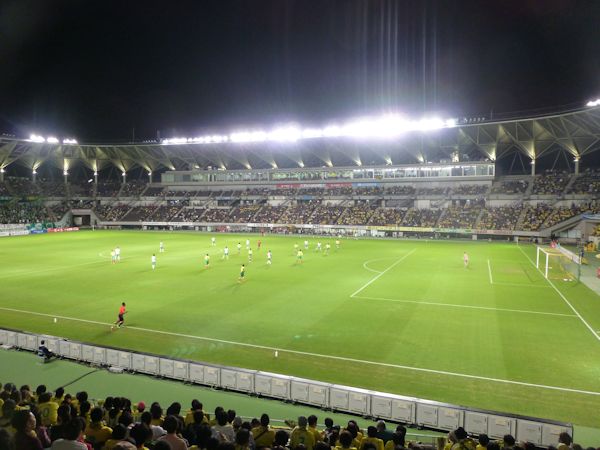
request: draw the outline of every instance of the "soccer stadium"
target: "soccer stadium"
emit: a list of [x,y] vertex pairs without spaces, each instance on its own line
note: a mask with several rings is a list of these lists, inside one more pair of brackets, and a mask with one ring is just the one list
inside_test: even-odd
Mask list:
[[0,449],[85,449],[343,450],[476,450],[598,447],[600,438],[600,102],[593,99],[563,108],[503,115],[464,117],[388,113],[331,120],[216,129],[206,134],[176,134],[164,138],[94,141],[59,133],[3,134],[0,138]]

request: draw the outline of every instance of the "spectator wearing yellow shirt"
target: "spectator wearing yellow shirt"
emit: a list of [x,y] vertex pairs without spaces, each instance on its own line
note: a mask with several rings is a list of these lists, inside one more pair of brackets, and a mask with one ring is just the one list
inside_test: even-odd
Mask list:
[[52,393],[46,392],[39,396],[38,402],[38,409],[44,426],[48,426],[55,425],[57,421],[57,413],[59,405],[52,400]]
[[123,425],[119,424],[114,427],[112,433],[111,438],[107,440],[102,450],[113,450],[116,445],[121,441],[125,439],[127,434],[127,428]]
[[560,433],[558,441],[557,450],[569,450],[572,442],[572,439],[570,435],[566,432],[561,432],[563,433]]
[[476,447],[476,450],[486,450],[490,440],[487,434],[480,434],[478,438],[478,443]]
[[312,432],[314,436],[315,440],[315,443],[319,442],[323,440],[323,437],[321,433],[317,429],[317,425],[318,419],[316,415],[311,415],[307,418],[308,422],[308,430]]
[[367,429],[367,436],[362,438],[359,450],[365,450],[365,445],[369,443],[373,444],[376,450],[384,450],[384,444],[382,439],[377,438],[377,428],[374,426],[369,426]]
[[298,419],[298,424],[296,428],[292,431],[290,439],[290,448],[293,450],[300,445],[302,445],[308,450],[313,450],[315,443],[315,439],[313,433],[307,429],[308,423],[308,419],[304,416],[300,416]]
[[275,439],[275,432],[269,427],[270,419],[267,414],[262,414],[260,420],[260,426],[253,428],[251,432],[257,449],[265,448],[269,448],[272,446]]
[[339,438],[339,444],[335,446],[336,450],[357,450],[356,447],[351,446],[353,445],[354,439],[352,435],[349,431],[345,430],[340,433]]
[[86,440],[91,443],[94,447],[98,448],[111,438],[113,430],[105,425],[103,422],[103,412],[101,408],[97,407],[91,410],[90,415],[90,421],[85,430]]
[[392,439],[385,443],[385,450],[394,450],[398,446],[405,447],[406,428],[401,425],[397,425],[396,432],[392,434]]
[[184,422],[186,426],[194,422],[194,412],[199,411],[203,413],[203,422],[207,423],[209,422],[209,418],[208,414],[203,411],[203,404],[195,398],[191,403],[191,409],[187,412],[185,417]]

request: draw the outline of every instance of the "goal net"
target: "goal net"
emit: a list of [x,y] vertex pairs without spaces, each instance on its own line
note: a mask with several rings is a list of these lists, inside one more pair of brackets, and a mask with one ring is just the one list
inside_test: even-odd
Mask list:
[[554,248],[537,246],[536,266],[544,275],[547,279],[556,280],[562,280],[566,281],[579,280],[580,276],[580,268],[581,262],[580,257],[567,249],[560,247]]

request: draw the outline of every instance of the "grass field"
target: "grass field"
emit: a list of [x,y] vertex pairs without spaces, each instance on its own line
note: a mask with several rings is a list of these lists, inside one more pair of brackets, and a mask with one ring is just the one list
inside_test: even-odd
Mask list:
[[[210,246],[210,235],[189,233],[124,232],[97,231],[0,239],[0,325],[92,342],[211,362],[276,372],[470,406],[575,422],[580,425],[597,426],[600,420],[600,298],[581,283],[545,280],[534,265],[535,247],[504,243],[359,240],[342,240],[341,249],[326,256],[314,250],[317,239],[312,237],[302,265],[296,263],[293,244],[302,244],[303,238],[264,236],[262,250],[256,251],[256,235],[251,236],[255,262],[247,263],[245,236],[217,234],[217,247]],[[111,332],[120,301],[127,301],[126,328]],[[123,260],[117,265],[110,264],[110,250],[119,244]],[[238,283],[240,263],[247,264],[246,280]],[[208,252],[212,255],[210,269],[203,268],[203,256]],[[463,250],[470,254],[470,268],[463,268]],[[150,261],[153,252],[158,257],[157,269],[152,272]],[[231,249],[229,260],[221,260],[224,245]],[[266,265],[266,250],[273,251],[273,265]],[[167,252],[158,254],[158,243],[163,239]],[[236,242],[242,242],[242,255],[237,255]]]

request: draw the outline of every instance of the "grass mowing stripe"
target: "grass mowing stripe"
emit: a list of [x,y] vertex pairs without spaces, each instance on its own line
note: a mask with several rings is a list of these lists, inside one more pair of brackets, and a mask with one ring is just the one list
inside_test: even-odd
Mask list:
[[[532,383],[467,374],[424,368],[358,359],[332,355],[328,355],[281,348],[223,340],[219,339],[165,331],[155,330],[139,327],[130,326],[125,328],[151,333],[161,334],[194,339],[210,341],[248,347],[284,352],[306,356],[310,356],[319,358],[339,360],[349,362],[407,370],[463,378],[480,380],[485,381],[551,390],[597,396],[600,396],[600,392]],[[0,310],[4,310],[48,317],[56,317],[62,319],[109,326],[112,324],[101,322],[43,313],[0,307]]]
[[[585,325],[598,341],[600,341],[600,336],[589,324],[581,315],[572,305],[557,287],[549,279],[544,277],[546,280],[576,315],[581,321]],[[540,273],[544,274],[540,269],[536,267],[536,265],[530,257],[519,247],[519,249],[521,252]]]
[[390,270],[401,262],[416,251],[416,248],[414,248],[395,262],[382,272],[381,272],[373,278],[352,294],[351,293],[350,297],[354,297],[357,294],[363,290]]
[[449,303],[434,302],[410,300],[394,299],[378,297],[356,296],[352,298],[362,299],[384,301],[401,303],[420,304],[445,307],[463,308],[483,310],[491,311],[523,313],[545,315],[569,317],[577,317],[575,314],[568,314],[547,312],[526,310],[498,308],[468,305],[447,304]]

